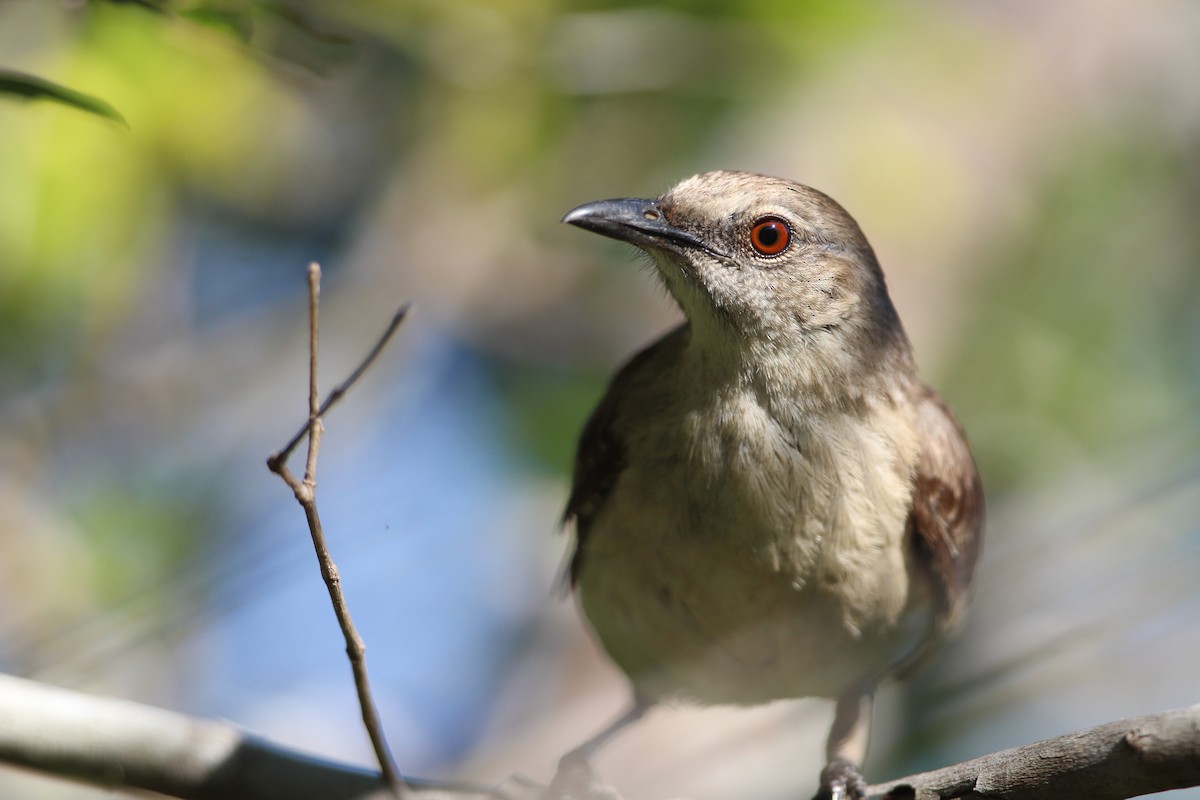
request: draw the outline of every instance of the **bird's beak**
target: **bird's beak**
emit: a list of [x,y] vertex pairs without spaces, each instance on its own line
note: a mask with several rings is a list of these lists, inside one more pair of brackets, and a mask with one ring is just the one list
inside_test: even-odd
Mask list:
[[666,221],[659,200],[627,199],[602,200],[582,205],[570,211],[562,218],[562,222],[570,224],[616,239],[644,247],[665,248],[677,250],[681,248],[697,248],[706,249],[704,242],[694,234],[673,226]]

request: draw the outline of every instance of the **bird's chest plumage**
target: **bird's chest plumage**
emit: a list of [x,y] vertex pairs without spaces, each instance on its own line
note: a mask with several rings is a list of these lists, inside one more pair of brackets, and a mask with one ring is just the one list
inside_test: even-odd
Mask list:
[[888,404],[867,410],[867,425],[860,411],[785,416],[768,410],[755,391],[730,391],[692,409],[665,403],[630,431],[626,443],[626,466],[590,529],[586,565],[580,577],[580,600],[606,648],[645,694],[690,697],[707,702],[761,702],[783,697],[835,695],[853,681],[883,672],[919,635],[921,613],[914,613],[903,540],[916,444],[898,432],[912,429]]

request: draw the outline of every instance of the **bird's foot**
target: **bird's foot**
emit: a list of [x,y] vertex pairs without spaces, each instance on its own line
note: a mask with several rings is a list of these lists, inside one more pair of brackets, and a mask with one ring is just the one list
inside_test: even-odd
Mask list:
[[571,751],[560,760],[554,777],[544,795],[544,800],[621,800],[619,795],[613,787],[604,784],[584,753],[577,751]]
[[820,788],[813,800],[866,800],[867,794],[867,783],[856,765],[848,761],[838,759],[831,762],[822,770],[820,777]]
[[488,794],[496,800],[547,800],[547,787],[521,774],[514,774],[496,784]]

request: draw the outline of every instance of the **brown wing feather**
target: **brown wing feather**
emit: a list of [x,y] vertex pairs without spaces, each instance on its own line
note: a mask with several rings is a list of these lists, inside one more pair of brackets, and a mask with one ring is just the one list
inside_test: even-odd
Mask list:
[[947,405],[933,390],[924,386],[918,399],[918,424],[923,444],[916,471],[912,504],[908,525],[917,565],[929,579],[935,607],[935,628],[943,632],[954,627],[965,608],[968,590],[982,542],[984,513],[984,498],[981,482],[963,430]]
[[585,557],[589,531],[593,520],[600,510],[625,467],[625,444],[621,435],[621,418],[625,405],[634,393],[633,386],[641,382],[642,375],[664,352],[677,346],[686,337],[687,327],[685,323],[638,353],[616,373],[603,397],[582,430],[575,461],[572,488],[562,520],[575,522],[575,545],[568,572],[571,587],[576,585]]
[[568,572],[570,585],[575,586],[579,576],[591,523],[626,465],[624,443],[616,432],[614,423],[619,413],[619,400],[611,388],[592,414],[582,431],[575,462],[572,490],[564,514],[564,523],[573,520],[575,524],[575,542]]

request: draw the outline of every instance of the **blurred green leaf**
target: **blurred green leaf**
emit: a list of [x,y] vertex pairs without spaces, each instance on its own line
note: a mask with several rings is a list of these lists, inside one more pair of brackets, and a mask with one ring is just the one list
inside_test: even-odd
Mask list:
[[328,45],[343,46],[352,44],[354,40],[349,37],[318,28],[309,18],[287,5],[277,2],[264,2],[261,6],[263,11],[277,17],[318,42]]
[[29,100],[50,100],[109,119],[128,129],[128,124],[123,115],[104,100],[37,77],[13,71],[0,70],[0,94],[6,94]]
[[254,33],[254,22],[250,13],[226,8],[210,6],[203,6],[180,12],[180,16],[190,21],[230,36],[243,43],[249,43]]
[[355,39],[331,31],[319,26],[319,19],[301,13],[282,3],[265,2],[254,4],[256,27],[251,46],[260,53],[321,76],[329,76],[333,69],[349,61],[355,54]]
[[107,601],[118,601],[128,595],[129,587],[154,584],[156,576],[170,573],[188,563],[205,541],[201,534],[210,520],[202,490],[194,494],[186,484],[139,475],[128,483],[120,482],[102,485],[77,508],[73,516],[86,537],[94,569],[92,590]]
[[586,420],[603,392],[608,378],[601,374],[573,372],[546,366],[497,360],[492,364],[500,397],[506,404],[515,444],[536,467],[552,472],[569,474],[577,441]]
[[1025,484],[1066,469],[1072,462],[1159,437],[1164,429],[1181,438],[1196,430],[1192,382],[1194,341],[1185,336],[1200,290],[1193,274],[1200,243],[1195,224],[1197,190],[1189,182],[1185,156],[1166,143],[1135,129],[1113,128],[1084,129],[1071,137],[1045,175],[1024,228],[1006,232],[977,307],[943,383],[948,397],[970,418],[991,420],[991,426],[972,431],[982,468],[992,487]]
[[167,10],[165,1],[160,3],[153,0],[105,0],[113,5],[131,5],[146,9],[158,13],[163,14],[167,13]]

